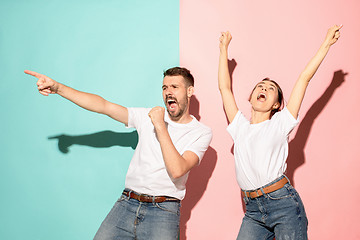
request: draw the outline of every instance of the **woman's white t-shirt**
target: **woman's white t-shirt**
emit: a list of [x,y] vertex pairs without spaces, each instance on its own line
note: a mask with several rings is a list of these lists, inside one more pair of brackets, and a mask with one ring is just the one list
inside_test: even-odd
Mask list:
[[293,117],[286,107],[282,110],[274,114],[271,119],[257,124],[251,124],[239,110],[234,119],[227,128],[234,141],[234,150],[235,162],[237,181],[241,189],[246,190],[252,190],[263,186],[271,182],[277,178],[283,175],[286,169],[286,161],[288,154],[288,137],[293,128],[298,124],[298,120]]

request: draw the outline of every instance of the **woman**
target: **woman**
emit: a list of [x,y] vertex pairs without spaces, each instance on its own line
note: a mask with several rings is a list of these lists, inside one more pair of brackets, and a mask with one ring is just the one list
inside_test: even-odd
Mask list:
[[322,62],[330,48],[339,39],[341,26],[335,25],[328,30],[326,37],[316,54],[310,61],[296,82],[287,105],[282,110],[283,97],[282,90],[275,81],[266,78],[256,85],[251,94],[249,100],[252,107],[250,122],[246,119],[237,106],[231,88],[230,76],[228,66],[228,46],[232,38],[230,32],[223,32],[220,38],[220,50],[218,83],[226,115],[229,121],[228,131],[234,140],[234,152],[237,181],[244,194],[244,199],[246,206],[246,211],[237,239],[278,239],[307,239],[307,217],[300,197],[284,174],[286,167],[286,161],[288,153],[288,135],[298,123],[298,113],[308,84]]

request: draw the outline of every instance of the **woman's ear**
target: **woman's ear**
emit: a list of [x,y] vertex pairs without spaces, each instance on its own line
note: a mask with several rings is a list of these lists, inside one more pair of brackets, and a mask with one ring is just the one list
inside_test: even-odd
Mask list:
[[279,109],[280,107],[280,103],[278,102],[273,105],[273,109]]

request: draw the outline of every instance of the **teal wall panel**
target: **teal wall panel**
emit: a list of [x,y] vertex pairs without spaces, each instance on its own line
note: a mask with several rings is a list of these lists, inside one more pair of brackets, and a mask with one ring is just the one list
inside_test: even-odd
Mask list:
[[60,82],[80,90],[98,94],[111,101],[130,107],[150,107],[163,104],[161,94],[162,71],[168,68],[179,64],[179,2],[163,0],[151,1],[142,0],[100,1],[83,0],[75,1],[47,1],[43,0],[29,1],[18,1],[2,0],[0,4],[0,103],[1,110],[0,125],[0,186],[1,190],[0,207],[0,239],[47,239],[91,239],[123,189],[126,171],[132,156],[137,137],[133,129],[127,129],[122,124],[104,116],[86,111],[56,95],[45,97],[36,92],[36,79],[26,75],[22,71],[28,69],[45,74]]

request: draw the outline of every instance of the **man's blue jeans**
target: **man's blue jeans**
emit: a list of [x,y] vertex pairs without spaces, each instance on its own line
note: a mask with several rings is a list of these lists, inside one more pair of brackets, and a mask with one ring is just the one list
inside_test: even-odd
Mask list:
[[180,203],[167,201],[160,203],[152,203],[139,202],[138,200],[132,199],[124,195],[122,195],[115,204],[101,225],[93,240],[119,240],[117,239],[125,240],[132,239],[141,240],[145,239],[150,240],[156,240],[160,239],[169,240],[177,240],[179,232],[180,208]]
[[[288,183],[280,189],[256,198],[249,198],[245,196],[244,200],[246,205],[246,212],[238,235],[237,240],[253,240],[266,239],[271,240],[275,237],[276,240],[283,240],[287,239],[292,240],[303,240],[307,239],[307,230],[308,222],[303,204],[297,191]],[[281,180],[284,176],[263,187],[265,187]]]

